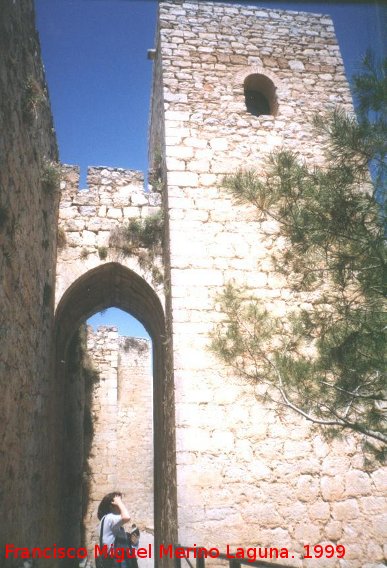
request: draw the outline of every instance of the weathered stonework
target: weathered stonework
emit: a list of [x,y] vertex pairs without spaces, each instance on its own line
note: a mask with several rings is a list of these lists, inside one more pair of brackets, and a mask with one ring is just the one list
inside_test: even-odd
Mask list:
[[[257,222],[251,209],[236,205],[222,187],[222,177],[242,166],[263,167],[265,155],[283,145],[300,153],[309,163],[322,163],[322,149],[311,127],[312,116],[338,104],[350,111],[353,106],[331,20],[324,15],[283,11],[217,3],[173,1],[160,3],[156,54],[154,66],[153,102],[150,141],[160,149],[166,165],[167,190],[164,199],[168,209],[169,231],[170,289],[167,317],[172,323],[176,416],[179,541],[187,545],[197,544],[222,548],[239,546],[288,547],[294,557],[287,562],[294,566],[381,566],[383,536],[359,502],[362,498],[383,496],[373,477],[386,471],[362,472],[361,445],[354,435],[327,445],[303,420],[289,414],[282,423],[254,398],[254,388],[231,376],[208,351],[209,335],[220,316],[216,306],[216,294],[230,279],[264,298],[272,312],[280,315],[300,301],[274,272],[269,257],[277,245],[274,224]],[[254,116],[246,110],[243,89],[244,78],[257,73],[267,76],[276,86],[276,116]],[[347,546],[346,560],[302,560],[303,545],[337,541]],[[376,514],[380,525],[383,520],[382,506]]]
[[[57,157],[30,0],[3,0],[0,27],[0,127],[6,135],[0,142],[2,154],[0,209],[1,280],[0,369],[2,380],[2,508],[7,514],[0,540],[26,546],[81,545],[82,500],[89,491],[89,502],[82,505],[86,515],[86,543],[95,542],[95,509],[101,496],[117,486],[127,494],[136,493],[130,507],[140,525],[151,526],[154,513],[155,542],[218,547],[289,547],[289,565],[306,568],[376,568],[386,565],[386,469],[365,469],[359,439],[352,434],[328,444],[302,420],[289,413],[281,423],[271,410],[256,401],[253,387],[232,376],[208,351],[209,334],[220,317],[215,296],[230,279],[264,298],[272,312],[280,315],[305,298],[295,297],[274,271],[269,257],[279,243],[273,223],[257,221],[252,210],[236,205],[222,187],[222,177],[240,167],[252,165],[261,170],[268,152],[283,145],[300,153],[310,163],[322,163],[322,149],[311,127],[312,115],[338,104],[351,111],[351,99],[330,17],[320,15],[199,1],[160,1],[150,128],[150,166],[157,174],[152,192],[144,192],[141,172],[100,167],[89,169],[87,190],[78,191],[78,168],[65,165],[62,175],[56,278],[54,282],[58,195],[43,183],[48,167]],[[87,390],[76,335],[79,325],[95,312],[114,305],[131,313],[145,325],[152,339],[153,420],[148,392],[139,388],[131,395],[133,360],[112,329],[89,336],[89,349],[100,374],[93,390]],[[153,260],[165,279],[157,282],[138,254],[125,255],[109,241],[112,232],[134,218],[144,219],[161,208],[164,215],[163,253]],[[247,76],[259,74],[276,88],[272,115],[254,116],[246,111],[243,84]],[[303,544],[343,543],[347,551],[345,559],[302,559]],[[120,447],[133,441],[142,458],[133,469],[131,450],[121,460]],[[137,352],[136,379],[147,381],[143,356]],[[141,443],[132,436],[132,420],[141,422]],[[93,436],[85,431],[88,412],[95,415]],[[92,470],[96,478],[85,487],[81,475]],[[149,443],[153,421],[153,480],[150,475],[152,452]],[[54,286],[56,315],[53,327]],[[173,565],[165,558],[159,565]],[[154,489],[154,512],[150,497]]]
[[[79,190],[79,169],[74,166],[64,166],[62,170],[61,195],[59,218],[59,229],[62,235],[63,245],[58,252],[56,303],[59,303],[64,291],[79,277],[89,270],[93,269],[106,262],[117,262],[135,271],[152,285],[153,283],[151,274],[140,266],[138,256],[124,256],[121,251],[116,249],[109,244],[110,235],[117,227],[121,227],[131,219],[142,219],[159,211],[161,199],[159,192],[144,192],[144,178],[141,172],[114,168],[98,167],[89,168],[87,180],[88,187],[84,190]],[[162,284],[155,288],[162,299]],[[155,265],[161,266],[160,259]]]
[[[0,8],[0,156],[0,369],[1,389],[0,404],[1,426],[0,462],[1,510],[0,535],[1,565],[5,542],[31,547],[40,541],[45,547],[59,537],[59,517],[55,458],[57,443],[54,383],[51,379],[54,287],[56,244],[56,222],[60,187],[45,187],[43,181],[48,168],[57,158],[57,150],[35,23],[32,0],[2,0]],[[14,565],[9,558],[5,566]]]
[[[153,391],[154,456],[150,453],[148,458],[154,461],[153,482],[157,490],[154,497],[154,516],[142,498],[149,493],[149,485],[145,484],[141,490],[137,480],[138,506],[132,510],[138,522],[151,529],[154,523],[156,537],[163,542],[176,542],[176,504],[174,410],[171,353],[168,343],[164,312],[164,258],[158,253],[160,246],[149,256],[152,247],[131,249],[128,241],[116,243],[112,237],[132,220],[142,221],[160,211],[160,192],[143,190],[143,176],[140,172],[110,168],[88,168],[88,190],[78,190],[79,173],[76,167],[64,166],[62,172],[62,193],[59,218],[59,231],[61,246],[58,253],[56,289],[56,344],[57,380],[64,394],[71,371],[68,361],[68,349],[77,327],[92,314],[111,306],[116,306],[130,313],[142,322],[152,339]],[[110,463],[106,458],[102,481],[91,495],[91,503],[86,512],[88,529],[85,537],[88,545],[95,541],[95,506],[104,493],[113,491],[112,484],[123,488],[130,476],[127,469],[128,463],[118,459],[120,442],[128,433],[124,412],[131,412],[129,405],[120,417],[123,421],[121,430],[114,443],[114,459]],[[81,535],[76,532],[81,519],[76,493],[71,497],[71,484],[65,490],[69,504],[68,542],[81,542]],[[100,427],[107,428],[112,422],[116,386],[107,396],[108,405],[98,415]],[[70,456],[66,468],[79,469],[81,463]],[[105,458],[107,448],[103,449],[97,437],[96,454],[100,451]],[[63,412],[65,416],[73,412],[70,400]],[[153,186],[160,184],[159,176],[154,171]],[[111,380],[117,370],[111,360]],[[71,442],[79,447],[79,439],[73,438]],[[80,416],[76,420],[79,428]]]
[[84,522],[86,526],[86,544],[92,553],[94,545],[98,541],[97,522],[97,509],[100,501],[104,495],[116,489],[122,491],[133,519],[144,532],[153,533],[153,413],[151,359],[150,344],[149,340],[118,336],[117,327],[101,327],[94,333],[88,328],[87,340],[88,354],[98,375],[98,380],[94,385],[90,411],[93,418],[93,435],[88,462],[87,473],[90,477],[87,513]]

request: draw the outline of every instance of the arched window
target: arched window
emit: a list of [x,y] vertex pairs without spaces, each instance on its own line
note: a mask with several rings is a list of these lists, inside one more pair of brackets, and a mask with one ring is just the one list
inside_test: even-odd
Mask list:
[[268,115],[276,115],[278,108],[276,96],[276,88],[272,80],[262,74],[251,74],[244,80],[244,89],[246,109],[250,113],[255,116]]

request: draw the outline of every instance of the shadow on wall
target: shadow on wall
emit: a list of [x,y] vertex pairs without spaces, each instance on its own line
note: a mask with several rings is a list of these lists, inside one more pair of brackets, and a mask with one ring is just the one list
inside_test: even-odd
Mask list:
[[[63,296],[57,308],[56,323],[57,396],[68,403],[69,408],[62,404],[60,421],[63,426],[61,436],[63,451],[62,463],[58,464],[58,474],[62,486],[63,522],[63,546],[80,546],[82,536],[82,466],[90,447],[92,431],[83,439],[80,429],[88,419],[85,414],[82,421],[74,400],[90,396],[85,392],[81,393],[74,377],[79,376],[80,353],[79,340],[76,335],[80,325],[92,314],[112,306],[117,307],[131,314],[143,324],[152,339],[153,344],[154,402],[154,488],[155,542],[177,542],[176,528],[177,524],[175,457],[175,431],[171,355],[166,349],[166,334],[164,313],[159,299],[154,291],[141,277],[118,263],[107,263],[90,271],[73,283]],[[88,488],[84,486],[83,491],[87,494]]]

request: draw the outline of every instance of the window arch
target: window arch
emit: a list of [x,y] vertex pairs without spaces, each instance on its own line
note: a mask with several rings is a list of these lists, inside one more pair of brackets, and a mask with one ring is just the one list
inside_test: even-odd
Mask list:
[[278,105],[276,95],[276,88],[272,80],[263,74],[255,73],[247,76],[244,81],[244,90],[246,109],[249,113],[255,116],[268,115],[276,116],[278,109]]

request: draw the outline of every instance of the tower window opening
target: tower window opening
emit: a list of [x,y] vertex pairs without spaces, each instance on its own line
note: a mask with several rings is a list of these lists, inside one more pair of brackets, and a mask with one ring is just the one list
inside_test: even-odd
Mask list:
[[244,82],[244,90],[246,109],[248,112],[254,116],[269,115],[275,115],[278,109],[275,92],[276,90],[274,83],[267,77],[261,74],[252,74],[247,77]]

